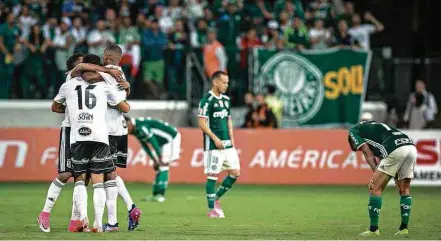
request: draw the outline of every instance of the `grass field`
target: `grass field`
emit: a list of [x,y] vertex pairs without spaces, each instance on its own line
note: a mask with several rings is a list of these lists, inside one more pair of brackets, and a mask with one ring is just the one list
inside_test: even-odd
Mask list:
[[[356,235],[368,227],[367,200],[367,187],[327,187],[305,186],[259,186],[237,185],[227,193],[222,203],[227,218],[213,220],[206,218],[206,203],[203,185],[171,185],[167,193],[167,201],[163,204],[140,202],[141,198],[149,193],[151,186],[140,184],[127,184],[135,203],[144,211],[140,227],[133,232],[128,232],[126,219],[127,213],[122,200],[118,200],[119,221],[122,231],[118,233],[67,233],[67,227],[71,211],[72,184],[68,184],[63,190],[53,210],[51,218],[51,233],[40,233],[36,219],[41,210],[49,183],[30,184],[2,183],[0,187],[0,239],[176,239],[291,239],[361,239]],[[399,199],[394,188],[390,187],[385,191],[380,223],[381,236],[374,239],[441,239],[441,188],[413,188],[413,204],[410,225],[410,236],[402,238],[392,236],[400,224]],[[92,188],[89,188],[89,216],[93,222]]]

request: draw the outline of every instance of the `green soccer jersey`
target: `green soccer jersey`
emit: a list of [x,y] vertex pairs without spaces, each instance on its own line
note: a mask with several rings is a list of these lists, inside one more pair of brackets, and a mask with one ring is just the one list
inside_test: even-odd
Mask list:
[[152,157],[150,150],[147,145],[147,143],[151,143],[158,155],[161,155],[161,151],[160,147],[172,141],[178,134],[178,130],[173,126],[168,123],[163,121],[150,118],[144,118],[134,118],[131,120],[134,126],[134,134],[148,154]]
[[[215,96],[213,92],[209,91],[210,92],[200,100],[199,107],[198,117],[202,117],[208,119],[208,126],[215,135],[222,141],[225,148],[232,148],[232,143],[231,138],[229,134],[228,123],[228,119],[231,117],[230,112],[230,98],[226,96],[221,94],[219,97]],[[210,150],[217,149],[213,141],[209,136],[204,134],[204,150]]]
[[409,145],[414,145],[412,140],[408,136],[396,129],[385,124],[372,121],[361,123],[353,127],[349,130],[349,134],[355,144],[357,151],[363,144],[367,143],[376,157],[383,158],[387,157],[391,153],[398,148],[402,146]]

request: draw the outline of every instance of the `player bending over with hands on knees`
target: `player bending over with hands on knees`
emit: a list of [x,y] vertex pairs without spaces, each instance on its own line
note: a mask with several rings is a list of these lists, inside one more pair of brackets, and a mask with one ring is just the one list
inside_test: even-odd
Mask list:
[[151,118],[130,118],[126,116],[125,117],[128,129],[128,133],[134,135],[138,140],[143,148],[154,162],[154,168],[156,173],[155,180],[153,184],[152,196],[143,199],[144,201],[161,202],[161,203],[165,201],[165,194],[168,184],[170,163],[179,159],[181,146],[181,135],[177,129],[177,128],[164,121],[158,120]]
[[[368,209],[370,220],[370,228],[359,235],[364,236],[375,236],[380,235],[379,226],[379,220],[382,204],[382,194],[385,187],[391,178],[395,178],[396,186],[398,187],[400,196],[401,224],[395,235],[408,235],[408,225],[412,204],[412,199],[410,193],[410,184],[412,179],[417,157],[417,151],[413,142],[408,136],[396,129],[385,124],[372,121],[363,121],[358,124],[349,130],[348,140],[350,147],[353,151],[359,151],[363,152],[365,159],[372,169],[374,173],[369,182],[369,200]],[[376,158],[381,159],[378,165],[376,161]]]

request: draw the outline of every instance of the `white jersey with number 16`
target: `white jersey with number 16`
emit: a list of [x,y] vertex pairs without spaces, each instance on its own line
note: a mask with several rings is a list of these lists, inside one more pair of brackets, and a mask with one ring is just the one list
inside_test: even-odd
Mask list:
[[125,99],[118,97],[115,87],[103,82],[99,82],[94,84],[90,84],[78,77],[68,81],[63,84],[54,100],[59,103],[67,102],[67,107],[69,110],[69,118],[71,125],[71,135],[70,140],[72,144],[78,141],[89,141],[100,142],[108,144],[108,131],[105,119],[108,104],[111,106],[116,106]]

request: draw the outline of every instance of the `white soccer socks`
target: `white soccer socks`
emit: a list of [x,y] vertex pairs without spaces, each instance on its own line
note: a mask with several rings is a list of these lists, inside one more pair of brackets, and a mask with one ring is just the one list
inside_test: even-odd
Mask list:
[[108,212],[108,224],[113,225],[117,224],[117,203],[118,191],[117,184],[115,180],[111,180],[104,183],[104,187],[106,195],[106,204]]
[[128,211],[130,211],[131,210],[134,203],[124,183],[124,182],[120,176],[117,176],[115,179],[117,185],[118,193],[121,196],[125,203],[127,207]]
[[52,182],[48,190],[46,200],[44,205],[43,212],[45,212],[50,213],[65,183],[63,183],[57,178],[55,178]]
[[93,197],[94,208],[95,214],[95,218],[93,228],[100,230],[102,229],[102,222],[106,201],[106,193],[104,189],[104,184],[102,183],[97,183],[93,185],[94,190]]

